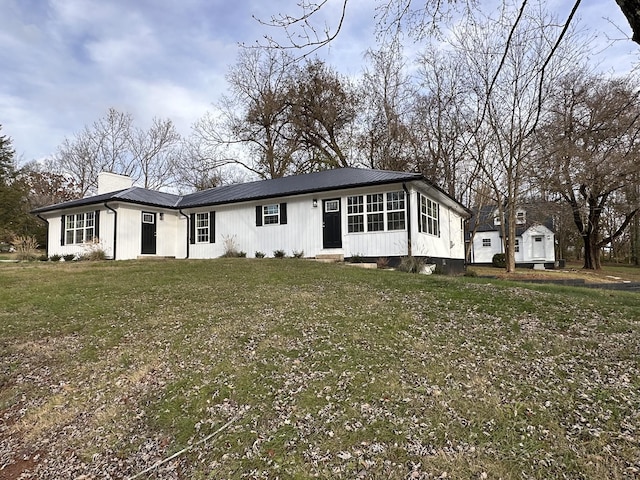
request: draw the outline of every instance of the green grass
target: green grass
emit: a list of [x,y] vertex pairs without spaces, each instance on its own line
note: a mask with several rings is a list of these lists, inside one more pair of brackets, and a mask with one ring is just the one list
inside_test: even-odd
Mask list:
[[38,452],[38,478],[57,478],[62,468],[70,477],[107,471],[117,478],[129,476],[206,437],[235,416],[240,417],[230,427],[143,478],[294,478],[437,478],[445,472],[453,478],[567,478],[628,478],[640,474],[640,294],[542,285],[523,285],[485,279],[414,275],[287,259],[221,259],[209,261],[162,261],[0,265],[0,408],[7,423],[0,451],[10,451],[9,462]]

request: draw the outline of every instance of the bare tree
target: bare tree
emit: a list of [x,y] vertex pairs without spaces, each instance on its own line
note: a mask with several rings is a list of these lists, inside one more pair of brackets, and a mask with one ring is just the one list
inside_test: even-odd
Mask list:
[[287,97],[291,88],[291,70],[288,66],[292,60],[285,52],[252,50],[240,50],[238,61],[229,71],[226,77],[229,88],[229,95],[223,96],[218,104],[215,113],[209,113],[194,125],[195,136],[202,144],[197,148],[201,151],[209,149],[216,152],[216,156],[220,159],[220,152],[224,150],[228,153],[227,160],[218,162],[218,167],[234,162],[263,178],[276,178],[295,172],[294,155],[300,146],[296,134],[291,127],[290,106]]
[[355,89],[346,78],[342,77],[320,60],[314,59],[297,68],[293,85],[289,92],[290,112],[290,119],[297,138],[299,138],[305,150],[306,156],[303,163],[298,166],[299,170],[308,171],[320,169],[350,166],[353,162],[348,153],[351,148],[355,121],[357,117],[358,96]]
[[[637,160],[640,149],[640,100],[639,85],[630,78],[618,78],[608,79],[579,72],[566,76],[558,86],[555,96],[554,108],[539,137],[543,149],[539,158],[538,175],[541,181],[563,198],[571,208],[574,222],[583,240],[584,254],[584,269],[600,269],[600,250],[623,234],[640,209],[633,184],[640,171],[640,164]],[[607,206],[617,200],[618,220],[611,224],[608,234],[603,235],[603,215]]]
[[72,139],[65,138],[54,158],[54,162],[58,169],[73,181],[82,195],[94,193],[97,187],[97,175],[104,171],[130,176],[147,188],[163,188],[173,184],[180,137],[170,120],[154,119],[151,127],[147,130],[134,128],[132,115],[110,108],[106,116],[87,126]]
[[372,67],[365,69],[360,83],[361,99],[358,122],[359,133],[357,142],[362,163],[372,168],[402,171],[409,171],[415,169],[415,161],[412,147],[415,143],[413,137],[413,129],[410,123],[415,101],[415,93],[411,80],[406,72],[402,48],[399,42],[395,41],[377,51],[366,52]]
[[472,189],[478,174],[477,151],[473,153],[471,149],[481,147],[480,136],[476,135],[474,145],[470,144],[469,132],[473,129],[471,123],[476,115],[478,98],[468,91],[473,86],[474,78],[465,66],[464,56],[452,50],[442,51],[435,48],[427,48],[420,56],[418,62],[420,67],[417,74],[420,90],[416,103],[416,120],[412,122],[416,145],[414,156],[419,170],[429,178],[434,179],[448,194],[471,207],[479,205],[468,203],[473,196]]
[[[283,49],[295,49],[301,52],[301,56],[307,56],[334,41],[339,35],[349,16],[349,0],[340,0],[334,3],[327,0],[300,0],[297,4],[298,9],[296,13],[282,13],[274,15],[269,19],[256,19],[261,23],[285,32],[286,42],[280,41],[275,37],[268,35],[264,36],[266,43],[260,47]],[[441,23],[451,19],[454,14],[468,13],[477,9],[483,3],[476,0],[377,0],[376,5],[377,30],[380,36],[394,35],[401,31],[409,32],[414,38],[421,39],[431,35],[439,35]],[[636,0],[615,0],[632,29],[632,40],[640,45],[640,8]],[[566,28],[570,25],[581,4],[581,0],[573,0],[572,8],[564,24]],[[522,11],[526,8],[528,0],[521,0],[520,5],[513,5]],[[505,48],[509,49],[510,42],[507,37]],[[511,4],[505,0],[502,5]]]
[[151,127],[147,130],[137,128],[132,131],[129,138],[129,148],[131,153],[135,176],[145,189],[160,189],[174,185],[176,171],[184,167],[180,162],[180,148],[181,138],[171,120],[154,118]]

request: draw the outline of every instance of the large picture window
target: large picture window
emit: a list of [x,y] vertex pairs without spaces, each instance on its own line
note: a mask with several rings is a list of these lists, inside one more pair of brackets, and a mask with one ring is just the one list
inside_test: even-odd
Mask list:
[[439,204],[420,194],[420,231],[432,235],[439,236]]
[[65,244],[79,244],[93,240],[95,236],[95,212],[88,212],[72,215],[66,215],[65,220],[65,235],[64,233]]
[[347,197],[347,225],[349,233],[371,232],[382,231],[402,230],[406,228],[406,210],[405,194],[403,191],[369,194],[365,196],[361,195],[351,196]]

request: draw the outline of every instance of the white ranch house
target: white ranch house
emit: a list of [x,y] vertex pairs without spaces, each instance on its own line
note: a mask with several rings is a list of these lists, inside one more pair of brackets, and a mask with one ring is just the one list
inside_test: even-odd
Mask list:
[[[555,235],[553,231],[553,221],[548,215],[532,205],[525,205],[516,209],[515,263],[519,266],[545,266],[545,268],[554,268],[555,262]],[[498,253],[504,253],[504,245],[501,228],[503,220],[496,206],[487,206],[475,211],[469,229],[471,236],[469,240],[471,244],[469,264],[491,264],[494,255]]]
[[208,259],[222,256],[229,241],[252,258],[258,251],[270,256],[279,249],[290,255],[294,252],[303,252],[306,258],[347,258],[356,256],[373,261],[381,257],[393,259],[408,255],[421,257],[449,272],[461,272],[464,268],[464,226],[471,212],[419,174],[354,168],[343,168],[307,174],[219,187],[182,196],[134,187],[129,178],[111,174],[100,174],[98,195],[36,209],[32,212],[48,224],[48,255],[83,254],[89,240],[97,241],[110,259],[122,260],[150,257]]

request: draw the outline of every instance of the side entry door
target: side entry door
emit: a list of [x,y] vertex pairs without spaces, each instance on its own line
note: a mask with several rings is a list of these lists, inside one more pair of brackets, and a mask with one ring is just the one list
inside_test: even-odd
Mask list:
[[150,212],[142,212],[142,225],[141,227],[142,231],[141,254],[156,254],[156,213]]
[[336,248],[342,248],[341,219],[341,202],[339,198],[337,199],[331,199],[323,200],[323,248],[327,249]]

